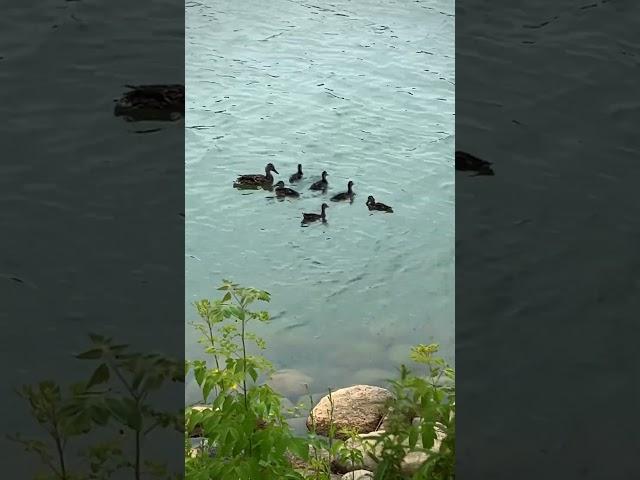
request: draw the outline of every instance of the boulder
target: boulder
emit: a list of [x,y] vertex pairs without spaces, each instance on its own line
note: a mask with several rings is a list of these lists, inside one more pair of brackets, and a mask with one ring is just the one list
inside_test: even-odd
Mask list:
[[[390,391],[384,388],[366,385],[358,385],[337,390],[331,394],[331,401],[328,395],[324,396],[313,409],[306,422],[307,427],[311,432],[314,421],[316,434],[327,436],[332,420],[335,427],[335,437],[343,440],[349,437],[340,430],[349,429],[359,433],[367,433],[375,431],[378,427],[385,411],[385,403],[393,397]],[[331,404],[333,404],[333,414],[331,410]]]

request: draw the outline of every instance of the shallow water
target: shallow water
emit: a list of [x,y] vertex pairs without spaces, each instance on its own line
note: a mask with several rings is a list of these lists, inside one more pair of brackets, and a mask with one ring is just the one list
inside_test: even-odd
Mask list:
[[[295,368],[312,377],[312,391],[359,382],[380,383],[406,358],[410,344],[437,341],[452,362],[454,343],[454,5],[452,1],[399,2],[345,1],[314,5],[300,1],[248,2],[210,1],[186,3],[186,76],[187,98],[186,139],[186,320],[196,319],[192,301],[217,295],[215,288],[223,278],[270,291],[272,324],[259,330],[269,345],[267,356],[280,368]],[[267,162],[273,162],[285,183],[301,162],[306,176],[296,188],[302,195],[298,200],[276,201],[268,191],[238,192],[231,187],[237,173],[262,173]],[[356,196],[354,204],[330,204],[326,223],[300,228],[301,212],[319,212],[321,203],[333,194],[346,190],[347,180],[354,180]],[[394,207],[394,214],[370,213],[364,205],[368,194]],[[307,189],[327,169],[330,188],[326,196]],[[187,325],[186,356],[200,355],[195,333]],[[187,400],[197,400],[194,389],[188,389]]]

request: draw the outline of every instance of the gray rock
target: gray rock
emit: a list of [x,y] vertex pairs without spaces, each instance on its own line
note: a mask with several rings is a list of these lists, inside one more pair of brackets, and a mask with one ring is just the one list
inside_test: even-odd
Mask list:
[[313,379],[309,376],[295,369],[283,369],[274,373],[271,378],[267,383],[276,391],[285,397],[294,398],[303,395],[306,391],[306,385],[311,385]]
[[[328,395],[324,396],[312,410],[316,432],[321,435],[328,435],[330,426],[332,421],[336,429],[336,438],[344,439],[349,438],[347,434],[341,432],[342,429],[349,429],[361,433],[367,433],[375,431],[379,425],[385,411],[385,403],[394,396],[386,389],[368,385],[358,385],[337,390],[331,394],[331,402]],[[310,415],[307,420],[307,428],[312,431],[312,420]],[[331,403],[333,403],[333,413],[331,413]]]

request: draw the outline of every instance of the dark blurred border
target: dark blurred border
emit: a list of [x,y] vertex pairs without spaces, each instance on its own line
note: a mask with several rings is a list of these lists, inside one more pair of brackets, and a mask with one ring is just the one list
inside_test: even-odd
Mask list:
[[636,359],[640,300],[640,203],[636,192],[640,169],[640,137],[636,134],[640,111],[637,92],[640,52],[633,20],[640,12],[637,2],[609,0],[547,2],[456,0],[456,148],[489,162],[494,175],[474,175],[473,160],[459,154],[459,168],[467,161],[469,171],[456,171],[456,353],[458,420],[458,475],[460,479],[631,478],[637,476],[637,407],[640,364]]
[[[184,121],[129,122],[114,115],[114,101],[127,92],[126,84],[184,84],[184,2],[180,0],[97,1],[91,0],[10,1],[4,3],[0,26],[0,67],[3,125],[0,135],[0,322],[2,326],[0,363],[3,369],[0,463],[6,478],[31,478],[38,469],[37,456],[29,455],[3,435],[18,432],[33,438],[44,438],[25,403],[12,391],[20,385],[49,380],[64,385],[88,378],[95,367],[72,357],[90,347],[89,333],[106,335],[140,353],[154,353],[183,362],[184,350]],[[150,437],[145,449],[150,458],[166,461],[174,471],[182,471],[184,444],[182,434]],[[177,411],[184,406],[184,385],[178,381],[162,391],[160,402],[166,410]],[[83,446],[81,439],[71,446],[73,452]]]

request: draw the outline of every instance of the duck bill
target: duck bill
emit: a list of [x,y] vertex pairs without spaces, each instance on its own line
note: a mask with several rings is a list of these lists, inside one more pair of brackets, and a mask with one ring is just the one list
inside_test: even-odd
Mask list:
[[274,168],[273,167],[273,172],[277,174],[279,174],[279,172]]

